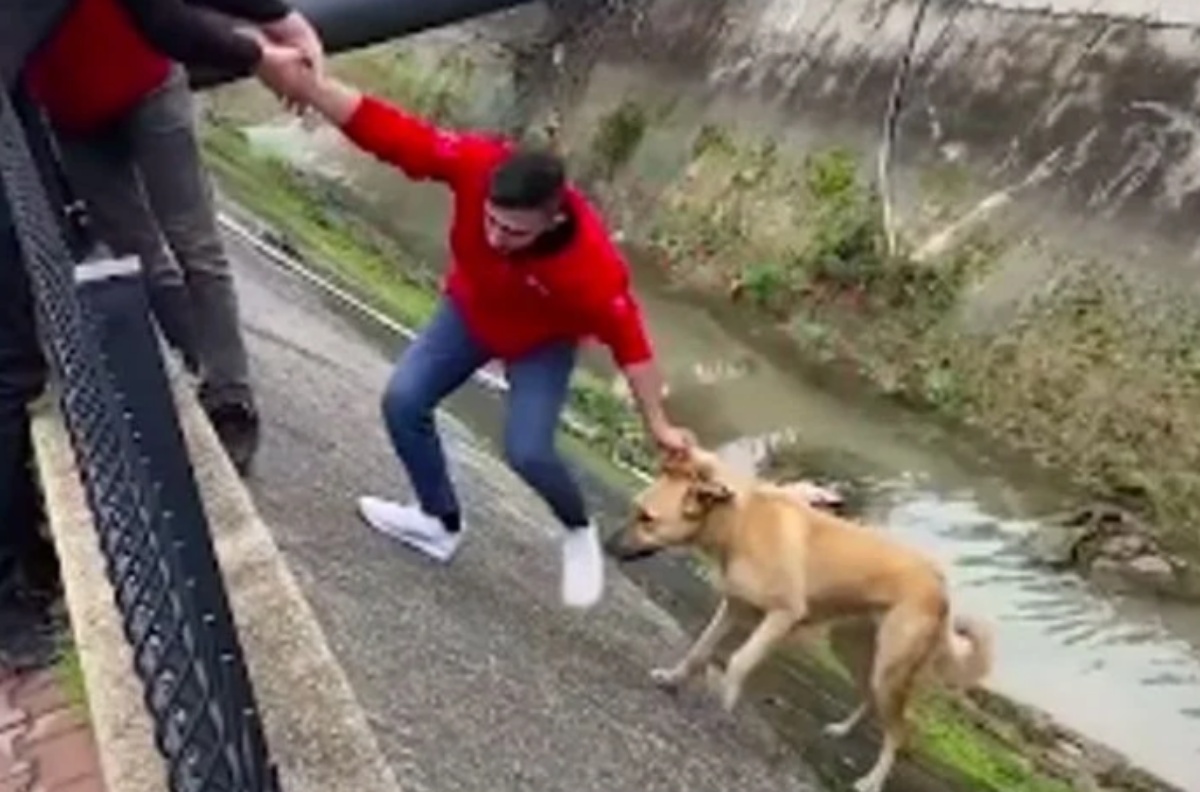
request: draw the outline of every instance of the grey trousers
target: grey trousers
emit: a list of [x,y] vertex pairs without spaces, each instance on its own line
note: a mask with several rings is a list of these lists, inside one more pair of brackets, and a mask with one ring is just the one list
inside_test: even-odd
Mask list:
[[58,133],[66,179],[87,206],[93,232],[118,255],[136,255],[141,259],[153,314],[168,342],[199,367],[202,379],[201,398],[207,408],[251,399],[247,353],[239,322],[239,310],[232,270],[218,231],[211,185],[202,161],[195,126],[194,103],[184,70],[177,67],[167,82],[121,120],[97,133],[82,137]]

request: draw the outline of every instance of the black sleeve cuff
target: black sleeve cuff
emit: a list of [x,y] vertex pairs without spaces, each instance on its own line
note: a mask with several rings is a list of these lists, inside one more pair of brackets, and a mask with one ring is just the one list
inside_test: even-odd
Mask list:
[[292,8],[280,0],[207,0],[203,4],[213,9],[238,18],[258,24],[267,24],[278,21],[292,12]]

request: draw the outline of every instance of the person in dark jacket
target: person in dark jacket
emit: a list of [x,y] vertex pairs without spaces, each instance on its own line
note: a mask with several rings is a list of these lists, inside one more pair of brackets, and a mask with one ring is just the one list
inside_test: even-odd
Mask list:
[[220,238],[208,176],[202,164],[194,121],[194,107],[183,63],[255,75],[286,100],[290,65],[302,58],[319,66],[323,54],[320,40],[305,19],[280,0],[208,0],[204,9],[177,0],[78,0],[63,22],[33,58],[27,70],[27,84],[54,127],[67,181],[86,205],[93,232],[118,255],[138,255],[146,275],[152,311],[166,338],[201,379],[200,398],[235,465],[245,473],[258,445],[258,421],[231,267]]
[[12,218],[6,201],[0,192],[0,296],[0,360],[0,610],[4,610],[28,592],[52,592],[56,585],[56,571],[49,543],[39,530],[42,520],[42,504],[32,465],[32,444],[26,404],[42,392],[45,382],[45,368],[40,354],[33,315],[32,297],[19,254]]
[[[79,0],[27,65],[24,86],[13,96],[35,93],[76,160],[98,168],[108,164],[112,181],[99,192],[80,190],[95,216],[101,236],[119,251],[139,254],[155,282],[169,284],[157,318],[176,333],[171,343],[194,349],[207,387],[207,404],[219,428],[244,459],[257,433],[257,419],[244,376],[245,364],[228,264],[220,250],[210,198],[196,147],[187,89],[177,62],[255,76],[286,100],[298,60],[321,69],[324,48],[306,19],[277,0],[208,0],[206,8],[176,0]],[[31,294],[7,202],[0,191],[0,404],[0,610],[30,594],[54,593],[57,585],[53,550],[41,530],[44,517],[33,464],[28,403],[43,391],[46,367],[39,348]],[[183,261],[184,275],[174,282],[158,268],[167,260],[161,244],[149,245],[146,224],[161,230]],[[194,307],[205,340],[179,335]],[[105,192],[119,182],[127,189],[116,198]],[[137,205],[118,202],[136,192]],[[182,305],[172,306],[171,288]],[[189,190],[187,197],[164,192]],[[97,187],[85,177],[78,185]]]

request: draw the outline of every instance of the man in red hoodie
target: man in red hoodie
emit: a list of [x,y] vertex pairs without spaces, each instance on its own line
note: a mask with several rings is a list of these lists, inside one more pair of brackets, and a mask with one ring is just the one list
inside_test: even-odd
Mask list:
[[454,213],[449,235],[451,259],[442,301],[433,319],[401,357],[383,396],[383,414],[395,449],[407,471],[417,497],[416,504],[402,504],[367,496],[359,500],[359,512],[368,524],[438,560],[447,562],[459,547],[464,523],[432,415],[441,401],[493,358],[503,360],[510,389],[504,448],[507,462],[543,499],[564,527],[562,597],[566,605],[583,609],[596,603],[603,593],[603,557],[598,530],[590,518],[579,486],[555,447],[555,436],[580,342],[592,336],[608,346],[627,379],[650,434],[665,452],[681,452],[692,443],[691,434],[671,424],[662,407],[663,384],[636,300],[631,293],[627,267],[598,214],[579,191],[565,180],[563,163],[554,155],[519,149],[503,139],[448,130],[312,72],[300,100],[313,106],[359,147],[402,170],[410,179],[442,181],[454,195]]
[[[258,445],[258,425],[231,268],[219,235],[208,178],[202,164],[194,126],[192,97],[183,68],[173,61],[255,75],[285,97],[292,64],[305,59],[319,67],[323,48],[309,24],[280,0],[78,0],[49,40],[36,52],[26,71],[28,87],[54,126],[68,183],[85,203],[93,232],[118,255],[138,255],[145,272],[152,311],[166,339],[201,376],[200,398],[236,466],[245,471]],[[260,30],[255,36],[238,26]],[[201,5],[235,16],[219,15]]]

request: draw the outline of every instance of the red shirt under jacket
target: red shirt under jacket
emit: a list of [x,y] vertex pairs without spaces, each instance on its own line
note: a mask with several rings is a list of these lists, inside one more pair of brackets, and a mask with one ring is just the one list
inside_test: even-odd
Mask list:
[[137,30],[125,9],[114,0],[78,0],[44,46],[31,59],[27,74],[31,94],[44,108],[54,124],[66,132],[78,134],[90,133],[120,118],[151,92],[163,84],[170,73],[171,61],[152,47]]

